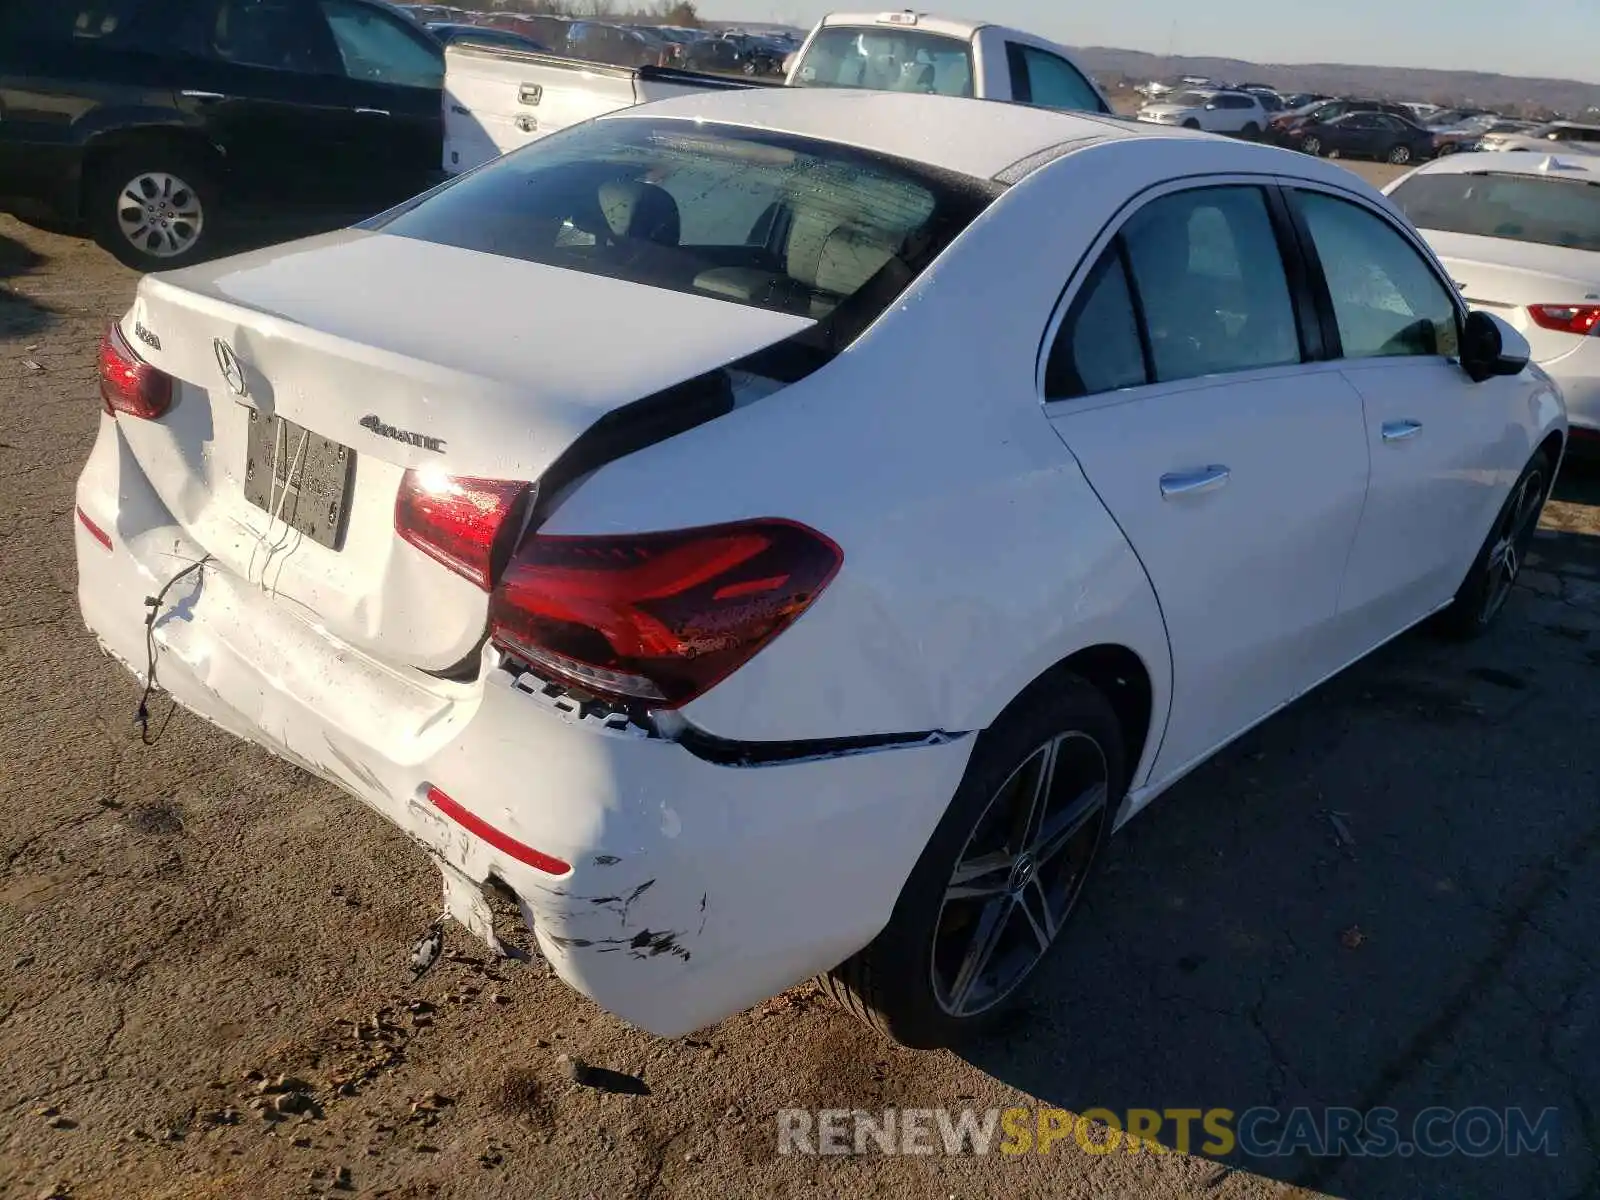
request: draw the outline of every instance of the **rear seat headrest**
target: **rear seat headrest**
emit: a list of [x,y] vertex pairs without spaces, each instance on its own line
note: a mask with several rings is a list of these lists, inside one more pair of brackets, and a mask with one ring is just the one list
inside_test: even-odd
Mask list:
[[598,201],[607,224],[615,236],[640,239],[664,245],[678,246],[680,242],[680,212],[676,202],[668,191],[658,185],[632,180],[611,180],[601,185],[598,191]]

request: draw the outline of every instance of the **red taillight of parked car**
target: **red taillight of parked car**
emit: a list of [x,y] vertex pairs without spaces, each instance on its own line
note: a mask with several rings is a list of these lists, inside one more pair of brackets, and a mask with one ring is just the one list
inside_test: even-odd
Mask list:
[[128,344],[118,324],[114,322],[107,327],[98,351],[98,367],[100,396],[106,412],[113,415],[121,413],[145,419],[159,418],[171,408],[174,382],[170,376],[142,360]]
[[1543,304],[1529,306],[1528,311],[1533,321],[1542,328],[1584,336],[1594,335],[1600,322],[1600,305],[1573,305]]
[[532,488],[525,482],[462,477],[426,470],[408,470],[402,479],[395,505],[395,529],[402,539],[488,592],[519,534]]
[[831,539],[803,525],[781,519],[762,519],[676,531],[614,536],[531,536],[517,549],[490,601],[490,634],[496,645],[540,670],[597,696],[660,708],[678,707],[696,698],[744,664],[803,613],[837,574],[843,553]]

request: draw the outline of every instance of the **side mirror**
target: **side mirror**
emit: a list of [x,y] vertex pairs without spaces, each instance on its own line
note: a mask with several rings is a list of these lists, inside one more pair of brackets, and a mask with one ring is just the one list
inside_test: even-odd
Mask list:
[[1496,315],[1474,309],[1468,315],[1465,325],[1460,356],[1462,365],[1474,382],[1483,382],[1491,377],[1519,375],[1531,361],[1531,349],[1525,338],[1514,328]]
[[1218,104],[1214,102],[1210,102],[1205,105],[1207,111],[1218,109]]

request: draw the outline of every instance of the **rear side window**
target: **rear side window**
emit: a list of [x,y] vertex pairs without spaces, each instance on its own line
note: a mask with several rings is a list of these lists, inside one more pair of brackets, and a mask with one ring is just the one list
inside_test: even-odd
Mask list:
[[304,73],[338,70],[326,25],[313,0],[212,0],[198,12],[204,24],[201,40],[205,50],[226,61],[241,65]]
[[1143,385],[1148,382],[1147,368],[1120,240],[1101,258],[1067,315],[1046,368],[1046,396],[1050,399],[1074,398]]
[[873,319],[992,200],[995,191],[985,184],[827,142],[729,126],[625,117],[594,121],[537,141],[415,203],[376,227],[396,234],[816,319],[843,329]]
[[1419,252],[1394,228],[1374,214],[1354,204],[1321,193],[1301,191],[1294,193],[1307,225],[1327,284],[1345,358],[1456,355],[1459,344],[1458,313],[1452,296]]
[[796,68],[794,86],[855,88],[932,93],[968,97],[972,96],[974,74],[970,47],[966,41],[922,31],[885,26],[870,27],[828,26],[817,32]]
[[144,0],[99,0],[93,3],[82,0],[11,0],[0,4],[0,41],[24,39],[51,42],[93,42],[114,45],[124,40]]
[[1013,96],[1017,101],[1045,107],[1080,111],[1105,112],[1104,104],[1087,79],[1069,62],[1057,55],[1032,47],[1016,43],[1007,43],[1007,51]]
[[1473,173],[1414,174],[1389,195],[1417,228],[1505,239],[1600,252],[1600,186],[1580,179],[1513,174]]
[[1181,192],[1152,201],[1126,223],[1065,318],[1047,368],[1047,396],[1056,400],[1133,386],[1300,362],[1302,354],[1292,300],[1272,221],[1262,191],[1252,187],[1222,187]]
[[1298,333],[1286,275],[1265,198],[1257,187],[1224,187],[1181,192],[1152,201],[1122,229],[1134,281],[1144,314],[1155,381],[1162,382],[1301,361]]

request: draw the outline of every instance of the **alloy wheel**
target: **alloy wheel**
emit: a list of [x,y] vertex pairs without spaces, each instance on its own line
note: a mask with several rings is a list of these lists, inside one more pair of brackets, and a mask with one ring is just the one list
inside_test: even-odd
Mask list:
[[1511,594],[1539,519],[1544,499],[1543,472],[1535,470],[1526,475],[1497,525],[1485,566],[1488,577],[1478,621],[1485,625],[1496,616]]
[[1305,139],[1303,145],[1304,152],[1312,156],[1317,156],[1321,150],[1321,144],[1319,138],[1311,137]]
[[1401,165],[1410,161],[1411,157],[1411,152],[1408,146],[1400,145],[1395,147],[1389,152],[1388,159],[1392,164]]
[[205,223],[200,197],[193,187],[175,174],[152,170],[135,176],[116,195],[116,213],[118,226],[126,240],[141,251],[157,258],[172,258],[191,250],[200,237]]
[[1103,748],[1085,732],[1059,734],[1030,753],[992,797],[956,860],[934,928],[931,967],[934,996],[949,1016],[969,1019],[997,1007],[1019,987],[1052,946],[1077,901],[1093,861],[1109,811],[1109,769]]

